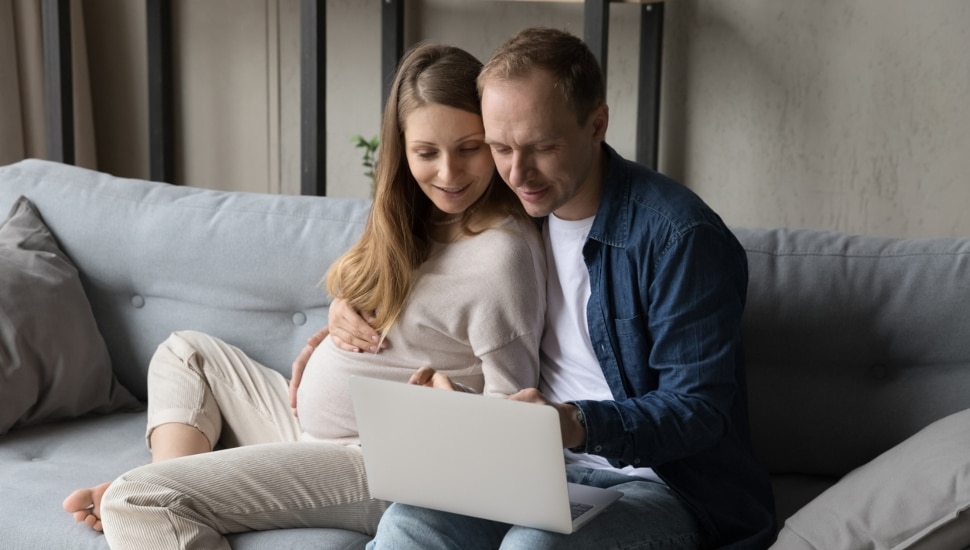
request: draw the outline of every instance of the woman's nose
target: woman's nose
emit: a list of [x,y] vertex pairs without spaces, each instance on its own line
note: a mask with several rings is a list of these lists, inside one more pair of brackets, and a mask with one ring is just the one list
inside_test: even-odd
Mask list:
[[439,170],[439,178],[445,182],[450,182],[456,178],[460,174],[461,170],[459,163],[457,160],[450,156],[445,156],[443,160],[442,164]]

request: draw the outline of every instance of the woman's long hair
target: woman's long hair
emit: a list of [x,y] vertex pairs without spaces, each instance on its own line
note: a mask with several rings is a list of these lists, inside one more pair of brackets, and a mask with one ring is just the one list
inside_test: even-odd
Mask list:
[[[327,290],[333,296],[345,299],[356,310],[374,317],[373,326],[384,337],[400,314],[412,288],[416,268],[427,259],[431,247],[430,230],[431,201],[418,186],[407,164],[404,142],[404,126],[410,114],[417,108],[431,104],[443,105],[482,115],[475,81],[483,64],[460,48],[433,44],[422,44],[409,51],[401,61],[386,104],[382,124],[379,156],[375,168],[375,199],[360,240],[333,264],[327,275]],[[474,210],[526,216],[518,198],[495,173],[484,195],[466,210],[460,223],[464,233],[475,234],[467,225]]]

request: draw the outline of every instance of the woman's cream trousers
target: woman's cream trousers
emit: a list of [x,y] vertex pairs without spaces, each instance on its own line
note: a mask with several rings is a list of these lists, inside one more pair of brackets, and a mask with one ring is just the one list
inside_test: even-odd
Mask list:
[[370,498],[359,447],[299,441],[300,426],[289,405],[288,383],[282,375],[251,360],[238,349],[208,335],[189,331],[175,333],[160,345],[153,358],[148,372],[149,404],[147,437],[159,425],[175,422],[197,427],[213,446],[232,448],[150,464],[128,472],[113,482],[103,498],[101,511],[104,533],[112,549],[230,549],[224,534],[248,531],[303,527],[335,527],[373,534],[387,503]]

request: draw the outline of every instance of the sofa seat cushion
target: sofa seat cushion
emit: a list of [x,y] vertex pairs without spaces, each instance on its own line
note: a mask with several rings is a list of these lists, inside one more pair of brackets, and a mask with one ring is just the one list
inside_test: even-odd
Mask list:
[[[17,520],[5,522],[0,549],[61,550],[67,547],[77,550],[107,550],[109,546],[102,535],[74,521],[72,516],[61,509],[61,501],[73,490],[109,481],[128,470],[150,462],[151,456],[144,443],[146,419],[145,412],[121,412],[113,414],[42,425],[13,431],[3,437],[0,447],[0,477],[3,481],[0,516]],[[231,535],[227,537],[234,550],[274,548],[309,548],[362,549],[370,538],[359,533],[336,529],[285,529]]]
[[300,528],[250,532],[230,535],[226,537],[233,550],[301,549],[356,550],[363,550],[370,538],[360,533],[339,529],[317,528]]
[[145,414],[141,412],[114,414],[41,425],[12,431],[2,438],[0,446],[0,477],[3,481],[3,496],[0,500],[0,517],[18,519],[4,522],[2,547],[14,549],[45,549],[64,548],[65,541],[71,541],[71,548],[78,550],[96,549],[103,550],[108,548],[103,536],[74,521],[72,516],[62,509],[61,502],[73,490],[109,481],[126,471],[150,461],[150,454],[144,443]]
[[863,466],[854,470],[787,520],[774,547],[780,550],[892,549],[897,550],[925,548],[924,541],[940,539],[942,531],[964,537],[954,545],[952,540],[939,548],[963,548],[970,544],[970,429],[970,408],[937,421]]

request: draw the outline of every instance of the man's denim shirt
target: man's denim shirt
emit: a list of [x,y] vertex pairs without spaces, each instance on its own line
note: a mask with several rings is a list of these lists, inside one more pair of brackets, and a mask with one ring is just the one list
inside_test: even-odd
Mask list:
[[773,501],[767,475],[755,461],[750,447],[741,328],[747,285],[746,253],[718,215],[688,188],[642,166],[622,159],[612,148],[603,145],[609,164],[604,182],[602,200],[583,251],[592,289],[586,313],[591,341],[616,401],[579,401],[587,426],[586,452],[610,458],[614,464],[650,467],[693,508],[718,547],[765,548],[774,535]]

